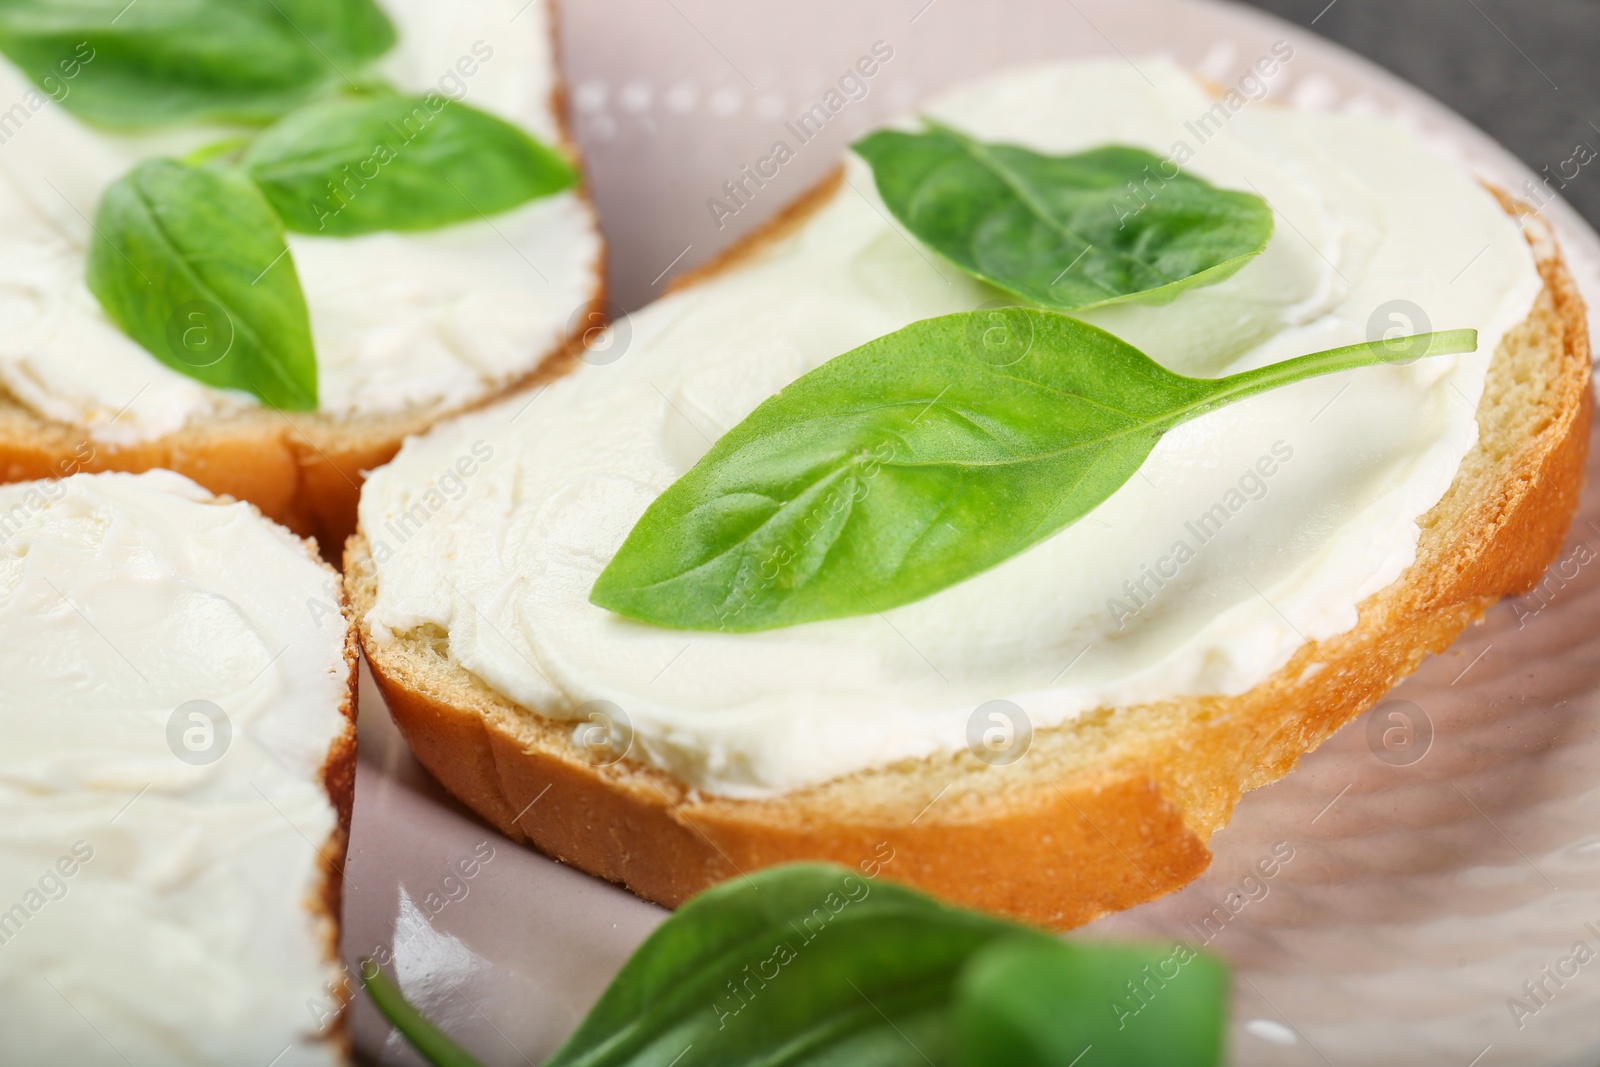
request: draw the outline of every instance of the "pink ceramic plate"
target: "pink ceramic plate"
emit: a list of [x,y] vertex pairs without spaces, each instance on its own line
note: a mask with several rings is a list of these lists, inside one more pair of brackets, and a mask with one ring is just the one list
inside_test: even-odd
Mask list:
[[[1600,495],[1590,491],[1561,560],[1538,595],[1498,606],[1481,625],[1278,783],[1249,795],[1216,839],[1212,870],[1183,892],[1091,926],[1087,935],[1153,935],[1206,943],[1237,969],[1231,1060],[1238,1064],[1586,1065],[1596,1063],[1600,1028],[1600,563]],[[670,279],[759,224],[831,167],[852,137],[944,85],[1011,64],[1071,56],[1167,53],[1219,83],[1232,84],[1280,38],[1292,43],[1296,56],[1272,82],[1271,98],[1300,107],[1388,112],[1488,179],[1516,191],[1533,175],[1487,137],[1423,94],[1321,39],[1245,8],[1175,0],[1059,0],[981,4],[968,0],[756,5],[724,0],[587,0],[562,5],[561,33],[572,112],[611,249],[613,294],[630,309],[654,299]],[[510,843],[445,797],[410,758],[369,681],[364,688],[355,822],[346,882],[345,959],[391,954],[404,991],[488,1064],[537,1064],[573,1026],[664,911]],[[736,203],[722,189],[787,133],[783,126],[815,102],[878,40],[893,48],[893,59],[771,180]],[[1600,298],[1600,241],[1564,203],[1544,208],[1592,305]],[[384,1063],[418,1063],[362,1001],[352,1016],[358,1048]]]

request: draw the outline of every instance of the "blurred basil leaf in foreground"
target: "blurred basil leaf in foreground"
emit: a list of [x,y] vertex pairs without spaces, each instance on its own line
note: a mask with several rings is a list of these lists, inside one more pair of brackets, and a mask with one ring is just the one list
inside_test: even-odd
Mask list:
[[114,127],[138,128],[201,120],[257,123],[270,121],[334,87],[348,86],[396,42],[393,25],[372,0],[33,0],[0,0],[0,51],[64,107],[91,122]]

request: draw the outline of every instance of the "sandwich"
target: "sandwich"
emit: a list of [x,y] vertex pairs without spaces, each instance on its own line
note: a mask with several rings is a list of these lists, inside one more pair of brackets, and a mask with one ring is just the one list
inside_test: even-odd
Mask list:
[[221,500],[179,474],[157,471],[142,474],[106,473],[0,487],[0,621],[6,632],[0,698],[6,737],[0,768],[0,1059],[7,1063],[329,1064],[349,1062],[337,950],[341,881],[354,784],[356,648],[333,571],[308,544],[245,503]]
[[0,479],[15,481],[102,470],[177,469],[213,491],[245,500],[336,554],[352,528],[363,473],[389,459],[406,435],[516,390],[599,320],[604,248],[565,125],[550,6],[509,1],[456,8],[411,0],[339,0],[329,4],[207,2],[182,8],[96,3],[66,7],[41,0],[0,9],[0,319]]
[[930,100],[921,113],[860,141],[835,174],[759,233],[635,316],[624,358],[554,380],[533,423],[507,403],[462,417],[413,440],[365,485],[345,578],[372,672],[419,760],[454,794],[507,835],[669,906],[718,881],[791,860],[865,864],[952,901],[1064,929],[1169,892],[1198,876],[1242,792],[1271,782],[1451,641],[1498,598],[1529,589],[1559,549],[1576,505],[1592,409],[1586,313],[1554,240],[1535,212],[1482,184],[1381,117],[1301,113],[1210,90],[1172,63],[1101,60],[1009,71]]

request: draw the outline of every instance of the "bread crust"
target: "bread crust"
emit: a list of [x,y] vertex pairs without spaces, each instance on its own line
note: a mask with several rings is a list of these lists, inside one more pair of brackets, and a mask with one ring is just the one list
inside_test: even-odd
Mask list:
[[[582,337],[597,315],[605,316],[607,252],[602,238],[590,298],[579,325],[543,354],[529,371],[482,398],[460,406],[434,405],[381,416],[340,417],[321,412],[281,412],[260,408],[191,424],[163,437],[127,445],[94,440],[85,427],[51,420],[36,414],[0,386],[0,483],[55,478],[81,472],[121,471],[135,473],[158,468],[176,470],[216,494],[252,502],[267,516],[302,536],[316,539],[328,561],[336,562],[343,543],[356,528],[360,488],[367,472],[392,460],[406,437],[421,432],[447,417],[468,412],[543,383],[566,370],[582,351]],[[584,162],[568,122],[563,81],[557,77],[550,94],[561,146],[582,174]],[[559,70],[560,45],[554,5],[549,3],[552,58]],[[586,183],[575,190],[594,215],[594,205]]]
[[[582,761],[568,737],[573,726],[526,713],[447,659],[442,639],[377,643],[364,621],[377,595],[367,543],[359,531],[346,547],[346,581],[369,663],[396,723],[425,767],[462,801],[511,838],[671,907],[718,881],[773,864],[801,860],[880,865],[884,874],[951,901],[1062,930],[1181,888],[1208,867],[1210,835],[1225,823],[1243,792],[1271,782],[1454,639],[1498,598],[1530,590],[1560,549],[1581,489],[1593,407],[1586,313],[1575,284],[1543,224],[1521,205],[1501,197],[1529,235],[1546,286],[1528,320],[1509,336],[1493,359],[1479,412],[1480,438],[1443,500],[1422,518],[1417,560],[1399,580],[1364,601],[1352,631],[1303,646],[1283,669],[1247,693],[1104,710],[1037,733],[1026,758],[1008,767],[990,767],[966,752],[869,770],[769,800],[701,796],[672,775],[630,760],[599,768]],[[762,230],[712,270],[753,255],[775,235]],[[778,223],[786,232],[827,199],[826,191]]]
[[[330,745],[318,774],[336,814],[336,825],[319,850],[322,871],[320,882],[308,901],[308,908],[322,926],[324,960],[341,965],[342,891],[352,821],[358,748],[357,732],[360,648],[353,608],[339,574],[322,558],[317,543],[308,538],[302,540],[311,559],[327,571],[337,591],[337,607],[345,629],[342,653],[346,668],[345,683],[339,710],[346,725]],[[349,982],[339,982],[329,990],[339,1003],[335,1016],[317,1037],[333,1043],[341,1050],[343,1061],[353,1062],[353,1048],[348,1029]]]

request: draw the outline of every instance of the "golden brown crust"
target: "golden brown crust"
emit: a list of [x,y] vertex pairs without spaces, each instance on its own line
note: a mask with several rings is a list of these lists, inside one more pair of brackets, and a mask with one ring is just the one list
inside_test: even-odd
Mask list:
[[[357,757],[357,735],[359,643],[355,627],[348,622],[353,614],[347,594],[341,586],[339,600],[341,615],[347,622],[344,656],[347,667],[346,692],[339,709],[346,721],[346,728],[330,746],[320,772],[326,793],[336,812],[337,825],[322,851],[324,862],[324,887],[320,896],[327,916],[336,923],[341,912],[343,873],[352,818]],[[337,958],[336,936],[333,958]]]
[[[872,770],[770,800],[746,801],[699,795],[668,774],[629,760],[601,768],[582,762],[568,738],[572,726],[528,714],[449,662],[438,642],[375,643],[363,620],[376,595],[365,541],[359,533],[346,546],[346,578],[370,666],[396,722],[422,763],[460,799],[508,835],[584,870],[626,885],[644,897],[673,906],[719,880],[760,867],[793,860],[831,860],[852,866],[894,850],[884,873],[952,901],[1062,929],[1170,892],[1196,877],[1210,863],[1209,837],[1226,822],[1243,791],[1271,782],[1459,634],[1497,598],[1531,589],[1557,552],[1577,504],[1592,418],[1591,369],[1584,304],[1554,244],[1531,216],[1526,221],[1546,287],[1528,320],[1509,336],[1493,360],[1479,412],[1480,438],[1445,497],[1422,520],[1417,559],[1400,580],[1363,602],[1355,629],[1306,646],[1275,676],[1243,695],[1108,709],[1038,733],[1025,759],[1007,768],[989,767],[967,752]],[[825,196],[786,216],[784,226],[796,226]],[[723,268],[752,252],[747,249],[718,261]]]
[[[330,561],[336,561],[342,545],[356,528],[356,510],[365,473],[392,460],[407,436],[420,433],[444,418],[483,407],[565,371],[582,351],[581,339],[594,314],[606,315],[606,250],[602,238],[591,298],[580,325],[543,355],[533,369],[489,395],[466,405],[420,409],[382,417],[342,418],[321,413],[281,413],[256,408],[228,418],[207,421],[137,445],[116,445],[91,440],[83,428],[42,418],[0,388],[0,483],[52,478],[78,472],[122,471],[135,473],[162,467],[182,473],[216,494],[252,502],[267,516],[302,536],[315,538]],[[556,77],[551,97],[560,143],[581,173],[584,162],[568,123],[562,79]],[[554,5],[549,4],[552,59],[560,60]],[[576,193],[594,211],[586,183]]]
[[[330,745],[319,773],[327,795],[336,812],[337,824],[321,848],[322,876],[320,887],[311,902],[311,911],[322,923],[324,934],[324,959],[339,966],[343,883],[352,820],[357,758],[357,729],[359,681],[359,642],[348,595],[341,582],[338,588],[338,609],[346,628],[343,652],[346,668],[346,685],[340,708],[346,727]],[[334,985],[333,993],[339,1000],[338,1012],[318,1037],[339,1045],[347,1062],[353,1057],[347,1017],[347,982]],[[310,556],[328,570],[337,583],[338,576],[322,559],[315,541],[307,539],[305,543]]]

